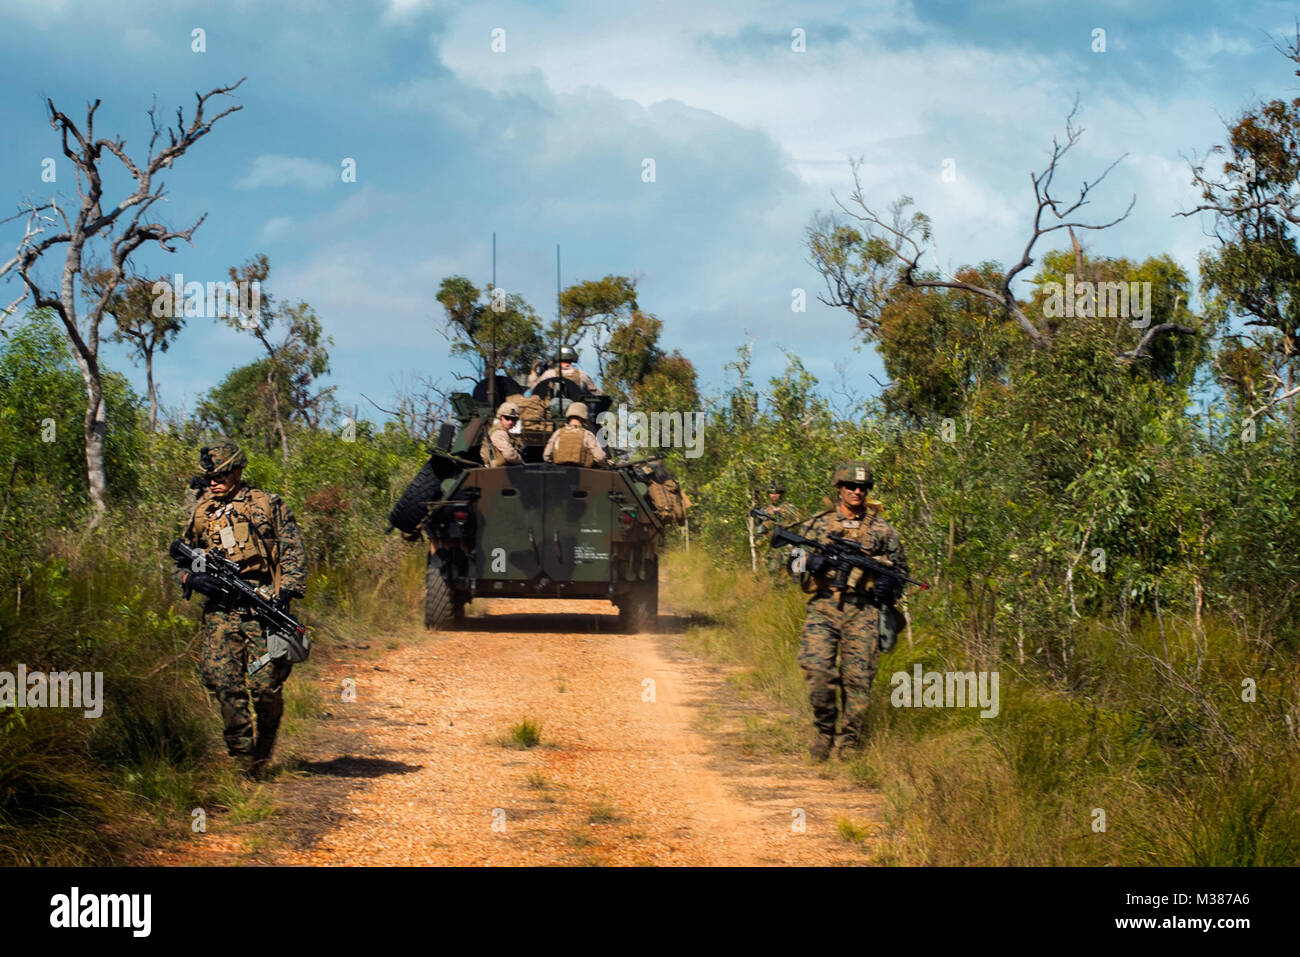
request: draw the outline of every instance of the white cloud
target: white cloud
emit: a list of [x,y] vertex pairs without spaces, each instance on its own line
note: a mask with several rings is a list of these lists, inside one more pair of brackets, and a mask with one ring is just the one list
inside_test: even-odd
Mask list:
[[1242,37],[1223,36],[1217,28],[1212,28],[1209,32],[1199,35],[1186,34],[1180,37],[1177,43],[1173,46],[1172,51],[1188,70],[1199,71],[1212,69],[1215,65],[1212,61],[1221,54],[1236,56],[1244,56],[1254,52],[1255,47],[1250,41]]
[[258,235],[262,241],[270,241],[285,235],[293,224],[293,217],[280,216],[269,219],[260,229]]
[[264,154],[255,159],[248,174],[234,185],[236,189],[247,190],[271,187],[297,187],[312,190],[324,189],[339,181],[341,167],[337,167],[325,162],[303,158],[271,154]]

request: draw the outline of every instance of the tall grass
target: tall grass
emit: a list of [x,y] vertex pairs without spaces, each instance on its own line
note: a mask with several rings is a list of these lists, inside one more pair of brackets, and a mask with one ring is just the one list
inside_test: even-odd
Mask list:
[[[81,512],[52,513],[39,494],[11,500],[7,524],[24,532],[0,543],[0,670],[103,672],[103,716],[88,720],[80,710],[47,708],[0,709],[0,864],[101,864],[131,860],[144,846],[188,834],[192,808],[238,807],[246,790],[225,755],[219,715],[196,674],[201,602],[183,600],[165,552],[185,514],[183,493],[192,468],[193,448],[183,439],[163,435],[150,438],[152,452],[141,472],[141,497],[115,505],[100,525],[92,529]],[[291,499],[308,552],[309,597],[294,608],[313,629],[323,658],[334,641],[351,642],[373,633],[414,626],[423,590],[423,557],[418,548],[382,534],[392,491],[358,468],[349,497],[318,503]],[[298,665],[286,691],[287,713],[276,758],[284,758],[295,737],[308,732],[317,710],[305,678],[317,664]],[[359,453],[336,441],[333,478],[346,480]],[[391,466],[392,483],[404,483],[418,467],[418,453]],[[341,544],[335,559],[320,545],[324,539]]]
[[[1297,749],[1300,669],[1225,620],[1207,616],[1201,629],[1179,620],[1086,621],[1075,637],[1075,681],[1069,686],[1034,666],[999,662],[1000,713],[982,719],[977,708],[897,708],[890,706],[890,677],[894,672],[976,670],[966,656],[964,636],[937,616],[924,596],[912,600],[913,629],[881,663],[873,690],[868,742],[861,755],[838,766],[846,778],[883,791],[885,827],[876,849],[881,863],[1027,865],[1280,865],[1300,863],[1300,753]],[[771,707],[812,729],[797,653],[805,596],[792,587],[774,587],[747,572],[710,565],[704,549],[665,555],[664,565],[674,601],[702,619],[685,634],[689,647],[716,660],[744,666],[748,685],[764,696]],[[1249,699],[1245,679],[1254,681],[1255,701]]]

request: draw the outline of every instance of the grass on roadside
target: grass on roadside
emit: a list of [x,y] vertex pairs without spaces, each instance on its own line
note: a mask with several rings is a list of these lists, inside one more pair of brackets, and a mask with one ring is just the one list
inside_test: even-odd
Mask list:
[[[1075,641],[1075,667],[1083,677],[1075,691],[1061,687],[1043,670],[1000,663],[1000,709],[995,718],[980,718],[978,708],[891,707],[893,675],[914,670],[971,672],[963,645],[933,594],[912,599],[913,629],[881,663],[873,689],[866,748],[824,772],[883,792],[884,829],[872,848],[878,862],[891,864],[1251,866],[1292,864],[1300,858],[1300,753],[1295,749],[1300,663],[1273,655],[1235,623],[1206,616],[1200,632],[1166,614],[1164,622],[1084,620]],[[767,711],[762,717],[747,716],[740,744],[745,753],[780,753],[811,732],[811,716],[797,655],[805,597],[798,589],[755,580],[748,571],[715,566],[704,548],[666,553],[661,560],[676,604],[701,618],[684,635],[685,646],[707,658],[744,669],[732,682]],[[1258,690],[1249,702],[1243,696],[1242,676],[1251,676]]]

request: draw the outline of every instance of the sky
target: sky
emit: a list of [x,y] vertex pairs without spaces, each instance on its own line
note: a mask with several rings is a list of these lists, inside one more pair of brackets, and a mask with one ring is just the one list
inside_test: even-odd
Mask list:
[[[384,407],[418,375],[450,383],[473,370],[448,356],[444,311],[434,297],[442,278],[460,273],[484,287],[492,277],[492,233],[497,235],[497,283],[553,316],[557,243],[564,285],[611,274],[637,277],[639,306],[663,320],[663,345],[692,359],[707,393],[724,389],[739,347],[753,344],[752,376],[763,382],[796,354],[826,388],[873,396],[885,374],[875,350],[855,339],[853,317],[816,301],[825,284],[808,261],[804,232],[814,214],[833,210],[851,189],[850,157],[860,158],[863,193],[879,209],[905,193],[933,220],[935,243],[922,265],[952,271],[969,262],[1018,260],[1034,207],[1029,174],[1041,169],[1076,97],[1083,136],[1057,173],[1064,197],[1122,157],[1085,212],[1104,222],[1137,200],[1126,222],[1082,237],[1090,254],[1136,258],[1169,254],[1193,276],[1209,223],[1175,215],[1196,205],[1188,164],[1224,139],[1225,122],[1262,99],[1296,97],[1299,80],[1274,45],[1296,32],[1296,8],[1282,3],[1097,2],[890,0],[867,2],[446,3],[411,0],[203,4],[0,0],[0,209],[8,217],[23,199],[76,196],[76,182],[44,110],[46,97],[76,119],[97,98],[96,133],[123,137],[133,157],[148,150],[150,104],[164,116],[191,115],[196,94],[246,78],[230,102],[243,108],[223,119],[166,172],[165,222],[182,228],[207,213],[189,245],[139,251],[136,270],[208,283],[260,252],[272,262],[266,289],[279,301],[311,303],[334,342],[330,377],[342,405],[382,419],[362,395]],[[211,319],[193,318],[155,369],[164,406],[187,411],[234,367],[260,358],[256,341]],[[144,391],[144,375],[122,347],[109,344],[105,359]],[[0,263],[23,236],[20,221],[0,225]],[[125,196],[129,180],[110,159],[107,199]],[[55,158],[55,183],[43,182],[44,159]],[[806,291],[806,312],[793,311],[797,289]],[[0,288],[5,305],[20,292],[13,284]],[[1036,258],[1069,242],[1036,246]]]

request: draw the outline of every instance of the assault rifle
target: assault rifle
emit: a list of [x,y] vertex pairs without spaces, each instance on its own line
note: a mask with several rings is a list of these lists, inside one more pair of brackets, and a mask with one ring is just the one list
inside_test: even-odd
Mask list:
[[874,559],[863,545],[837,535],[830,535],[830,541],[825,543],[800,535],[781,526],[777,518],[758,508],[753,508],[749,514],[777,525],[770,539],[770,546],[774,548],[789,545],[795,545],[814,552],[808,562],[810,573],[828,567],[835,572],[834,587],[842,591],[847,588],[849,575],[856,568],[875,577],[870,602],[882,608],[895,604],[902,594],[904,584],[911,584],[927,590],[930,583],[906,577],[893,566]]
[[[267,652],[249,665],[247,670],[251,676],[275,658],[283,657],[294,663],[305,661],[309,655],[312,643],[305,626],[262,594],[257,588],[240,577],[237,564],[221,555],[190,546],[178,538],[170,546],[169,553],[179,567],[195,572],[204,572],[218,584],[221,594],[213,597],[217,600],[245,605],[262,618],[267,627]],[[183,593],[188,600],[192,590],[187,584]]]

